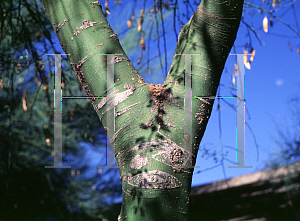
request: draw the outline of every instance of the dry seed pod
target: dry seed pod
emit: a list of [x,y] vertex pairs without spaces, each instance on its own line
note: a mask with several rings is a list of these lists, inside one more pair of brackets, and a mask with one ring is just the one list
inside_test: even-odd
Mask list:
[[246,68],[250,70],[251,69],[250,62],[249,62],[247,57],[248,53],[248,51],[244,50],[244,64]]
[[142,38],[141,36],[140,43],[142,50],[145,50],[145,43],[143,37]]
[[254,60],[255,54],[256,51],[253,49],[251,51],[250,63]]
[[144,10],[142,8],[140,11],[141,16],[145,15],[144,14]]
[[106,13],[109,14],[110,14],[110,12],[108,6],[108,1],[106,0],[105,5]]
[[143,16],[141,16],[138,22],[138,32],[141,32],[142,28],[143,18]]
[[23,93],[22,102],[22,106],[24,111],[27,111],[27,101],[26,90],[24,90]]
[[127,21],[127,24],[130,29],[131,28],[133,27],[132,22],[129,18]]
[[268,19],[266,15],[263,20],[263,29],[266,34],[268,31]]

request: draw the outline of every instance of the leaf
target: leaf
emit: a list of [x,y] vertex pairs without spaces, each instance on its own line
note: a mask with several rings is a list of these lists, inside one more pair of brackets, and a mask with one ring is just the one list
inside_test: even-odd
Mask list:
[[268,19],[266,15],[263,20],[263,29],[266,34],[268,31]]
[[140,11],[141,16],[145,15],[144,14],[144,10],[142,8]]
[[[300,55],[300,48],[297,48],[297,51]],[[1,79],[0,81],[1,83]]]
[[22,102],[22,106],[24,111],[27,111],[27,101],[26,90],[24,90],[23,93]]
[[151,74],[150,69],[151,68],[146,69],[148,70],[148,74]]

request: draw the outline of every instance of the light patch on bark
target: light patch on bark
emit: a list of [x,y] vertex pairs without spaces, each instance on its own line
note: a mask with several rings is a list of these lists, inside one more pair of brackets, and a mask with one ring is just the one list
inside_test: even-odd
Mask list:
[[[86,29],[94,25],[96,22],[92,22],[88,20],[84,20],[82,24],[79,28],[76,27],[76,29],[81,29],[80,30]],[[73,37],[75,35],[77,35],[81,33],[81,31],[75,31],[74,29],[73,33]]]
[[212,99],[208,100],[211,102],[205,101],[205,102],[200,99],[203,103],[204,104],[201,104],[200,108],[196,114],[195,115],[196,119],[197,117],[198,124],[200,124],[200,125],[207,121],[209,118],[210,113],[210,109],[206,109],[206,105],[210,105],[211,107],[212,103],[209,103],[215,101]]
[[122,61],[122,58],[117,56],[113,56],[115,57],[107,64],[114,64]]
[[56,33],[58,33],[61,27],[67,22],[69,22],[67,21],[72,18],[69,18],[70,19],[65,19],[63,22],[63,23],[58,25],[55,30],[56,30]]
[[116,38],[114,39],[119,40],[117,35],[115,33],[110,36],[112,38]]
[[114,114],[115,117],[119,116],[127,111],[131,109],[131,107],[136,105],[142,102],[138,102],[138,103],[133,104],[121,110],[117,111],[115,115]]
[[128,127],[128,126],[129,125],[125,126],[119,129],[114,135],[111,140],[111,143],[114,143],[115,140],[121,131]]
[[140,154],[136,155],[131,161],[130,164],[130,168],[133,169],[139,169],[148,164],[149,164],[147,156],[142,154]]
[[133,83],[131,84],[125,84],[124,86],[127,90],[120,93],[117,93],[115,90],[112,94],[111,92],[107,97],[104,97],[98,105],[98,107],[97,111],[101,109],[106,103],[106,102],[108,103],[108,107],[106,111],[104,112],[100,118],[100,122],[101,121],[105,113],[116,106],[120,103],[128,98],[128,96],[132,95],[135,89],[136,89]]
[[[161,142],[147,142],[139,144],[135,146],[128,150],[124,150],[117,153],[116,158],[120,167],[124,167],[126,161],[127,161],[133,158],[129,158],[125,157],[131,155],[133,151],[144,152],[153,152],[152,158],[166,165],[170,166],[174,170],[182,172],[191,173],[187,168],[192,167],[192,163],[191,158],[192,160],[193,155],[192,153],[179,146],[174,142],[169,139]],[[165,150],[159,150],[163,148]]]
[[140,188],[151,189],[166,189],[177,188],[182,186],[181,182],[175,177],[173,175],[157,170],[152,170],[154,171],[149,171],[138,174],[134,176],[131,175],[131,174],[123,178],[123,181],[128,183],[129,185]]
[[190,152],[179,146],[174,142],[169,139],[168,139],[165,145],[161,146],[161,147],[166,150],[160,151],[156,154],[152,155],[152,158],[165,164],[172,167],[173,169],[177,171],[191,173],[186,169],[192,167],[192,158],[193,154]]

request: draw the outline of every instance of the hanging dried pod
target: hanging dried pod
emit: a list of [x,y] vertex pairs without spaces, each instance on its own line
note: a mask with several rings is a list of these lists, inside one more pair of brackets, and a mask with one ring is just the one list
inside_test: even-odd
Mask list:
[[266,34],[268,31],[268,19],[266,15],[263,20],[263,29]]
[[253,49],[251,51],[250,63],[254,60],[255,54],[256,51]]
[[247,58],[248,54],[248,51],[244,50],[244,64],[246,68],[250,70],[251,69],[250,62],[248,60],[248,56]]
[[133,26],[131,19],[128,19],[127,22],[128,27],[130,28],[134,27]]
[[27,111],[27,101],[26,90],[24,90],[23,93],[22,102],[22,106],[24,111]]
[[107,14],[111,14],[110,13],[108,6],[108,0],[106,0],[105,5],[105,9]]
[[143,37],[142,38],[141,36],[140,43],[142,50],[145,50],[145,43]]

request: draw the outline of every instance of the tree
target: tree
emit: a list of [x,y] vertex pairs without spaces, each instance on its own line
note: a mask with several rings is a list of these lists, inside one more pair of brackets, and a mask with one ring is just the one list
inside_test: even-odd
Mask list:
[[[299,186],[300,178],[300,169],[299,165],[300,159],[300,153],[299,126],[300,122],[299,113],[299,103],[300,99],[298,95],[289,100],[287,105],[290,109],[290,119],[292,119],[291,124],[287,118],[282,122],[289,122],[289,125],[281,126],[278,125],[283,123],[274,120],[277,128],[277,133],[274,137],[274,141],[276,144],[276,150],[270,155],[270,159],[265,163],[265,168],[270,169],[270,178],[276,178],[281,182],[274,182],[272,185],[273,192],[277,194],[283,192],[284,192],[284,199],[286,203],[282,205],[288,212],[290,217],[289,220],[299,220],[300,218],[299,205],[300,207],[300,184]],[[286,171],[281,177],[277,176],[275,171],[280,168],[283,169],[283,167]]]
[[[115,154],[118,164],[123,193],[122,207],[119,220],[188,220],[189,198],[193,168],[182,167],[195,165],[195,161],[199,144],[204,133],[214,100],[200,97],[215,96],[224,64],[234,42],[239,25],[243,6],[243,1],[226,2],[222,1],[202,1],[198,8],[188,23],[183,26],[180,32],[174,58],[168,75],[163,85],[146,84],[130,62],[119,43],[118,38],[109,25],[102,10],[100,2],[56,1],[43,0],[43,5],[64,50],[68,54],[78,78],[91,101],[94,108],[102,121],[103,126],[107,128],[109,123],[105,117],[111,107],[115,107],[116,114],[115,123],[116,134],[112,137],[109,132],[110,141],[114,146]],[[200,98],[192,105],[193,117],[192,121],[194,134],[187,136],[183,133],[184,100],[184,82],[185,76],[184,57],[175,54],[191,54],[201,53],[201,59],[192,59],[193,75],[192,80],[193,96]],[[107,82],[107,70],[109,62],[113,62],[115,66],[114,80],[116,80],[114,88],[115,97],[112,102],[106,94],[112,89],[106,88]],[[101,57],[97,54],[119,54],[111,58]],[[191,145],[191,150],[184,148],[185,140]],[[99,96],[104,97],[102,100],[94,98]]]

